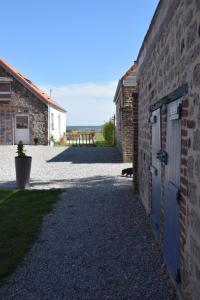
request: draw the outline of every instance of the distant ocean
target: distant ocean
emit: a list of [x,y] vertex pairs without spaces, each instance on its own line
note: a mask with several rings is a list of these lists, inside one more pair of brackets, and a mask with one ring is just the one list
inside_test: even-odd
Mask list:
[[102,131],[102,126],[67,126],[67,131],[75,130],[80,131],[87,131],[96,130],[94,131],[98,132]]

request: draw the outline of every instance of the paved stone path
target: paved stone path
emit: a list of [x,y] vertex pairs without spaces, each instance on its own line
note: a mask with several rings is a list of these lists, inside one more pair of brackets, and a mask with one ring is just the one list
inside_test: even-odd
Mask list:
[[[159,250],[155,242],[150,229],[149,221],[139,200],[133,194],[130,179],[118,177],[122,165],[115,149],[94,149],[82,149],[78,151],[75,147],[70,153],[59,150],[58,157],[50,158],[54,150],[50,149],[46,157],[52,161],[52,168],[61,168],[62,175],[72,172],[66,179],[59,176],[58,182],[62,181],[66,189],[51,213],[45,217],[42,229],[37,240],[21,265],[12,276],[8,277],[8,284],[0,287],[0,300],[112,300],[173,300],[177,299],[173,286],[170,281]],[[46,174],[44,186],[52,186],[51,176]],[[73,173],[73,166],[78,174]],[[48,163],[43,162],[43,168]],[[29,149],[33,153],[34,149]],[[112,163],[108,161],[108,156]],[[67,161],[71,161],[70,166]]]

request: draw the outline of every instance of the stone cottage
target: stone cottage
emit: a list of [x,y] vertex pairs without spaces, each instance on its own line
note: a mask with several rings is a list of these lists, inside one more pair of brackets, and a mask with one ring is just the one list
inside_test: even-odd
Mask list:
[[32,82],[19,72],[4,61],[0,59],[0,145],[10,145],[17,144],[21,139],[26,144],[33,144],[37,143],[43,145],[48,145],[51,139],[58,140],[66,131],[66,110],[32,83]]
[[137,187],[142,201],[147,212],[150,216],[155,235],[162,248],[165,261],[180,294],[184,299],[199,300],[200,296],[200,0],[161,0],[158,6],[138,56],[137,63],[137,77],[139,93],[138,102],[138,170]]
[[133,104],[133,93],[136,93],[136,64],[134,64],[125,74],[119,81],[116,92],[114,98],[114,102],[116,106],[116,140],[118,148],[122,155],[124,162],[132,162],[133,158]]

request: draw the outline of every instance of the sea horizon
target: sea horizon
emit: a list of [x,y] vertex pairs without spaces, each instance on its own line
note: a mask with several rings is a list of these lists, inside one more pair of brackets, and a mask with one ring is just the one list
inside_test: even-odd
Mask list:
[[90,131],[90,130],[101,131],[102,127],[102,125],[73,125],[75,126],[71,125],[69,126],[67,126],[66,129],[67,131],[70,130],[68,131],[72,130],[76,130],[81,131],[81,130]]

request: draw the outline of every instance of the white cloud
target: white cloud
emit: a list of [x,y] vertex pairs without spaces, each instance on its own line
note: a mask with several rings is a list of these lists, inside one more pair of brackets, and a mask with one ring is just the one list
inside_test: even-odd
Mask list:
[[114,114],[115,110],[115,106],[113,100],[117,85],[117,81],[113,81],[101,84],[95,83],[86,83],[74,84],[63,86],[52,86],[48,85],[42,86],[39,87],[48,94],[52,89],[52,97],[62,105],[67,111],[68,125],[100,125],[107,120]]

